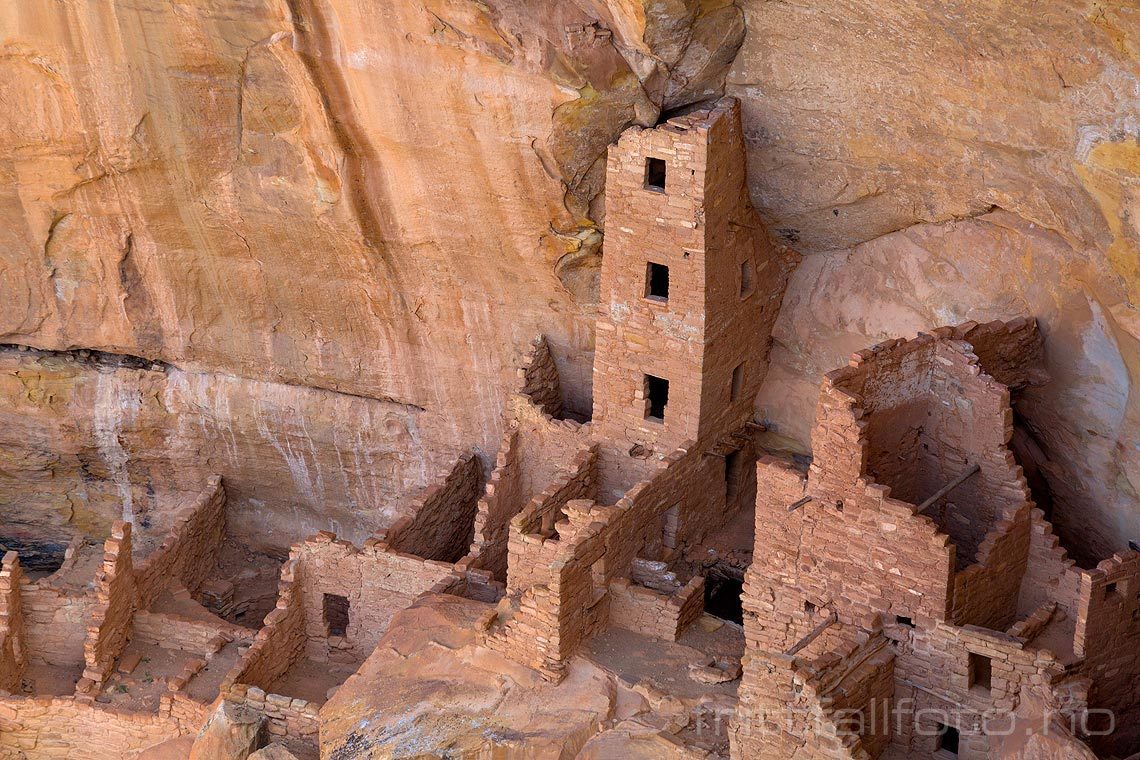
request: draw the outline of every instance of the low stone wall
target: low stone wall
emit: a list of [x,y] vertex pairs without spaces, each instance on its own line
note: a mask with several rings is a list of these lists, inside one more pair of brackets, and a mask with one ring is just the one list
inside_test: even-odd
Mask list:
[[665,594],[623,579],[617,580],[609,584],[610,602],[610,624],[616,627],[668,641],[676,641],[683,631],[704,612],[704,577],[696,576],[673,594]]
[[221,645],[229,641],[254,638],[256,634],[249,629],[230,624],[220,619],[215,623],[167,613],[136,611],[133,622],[132,639],[170,649],[176,649],[203,655],[217,651]]
[[99,705],[83,703],[69,697],[44,698],[30,697],[0,697],[0,757],[22,760],[29,757],[38,760],[105,760],[109,757],[124,757],[133,752],[196,730],[197,714],[181,705],[175,710],[175,700],[163,698],[158,713],[116,711]]
[[467,454],[461,458],[442,483],[430,485],[418,498],[412,516],[403,518],[387,529],[377,532],[374,538],[401,553],[413,554],[423,558],[455,563],[466,553],[474,537],[474,523],[482,490],[482,466],[474,454]]
[[319,706],[304,700],[266,692],[260,688],[243,685],[238,685],[229,691],[226,697],[227,701],[246,706],[265,715],[269,734],[274,737],[288,737],[304,741],[313,745],[317,745],[320,724],[319,717]]
[[213,475],[192,505],[186,508],[176,519],[174,526],[163,540],[162,545],[138,564],[135,581],[138,591],[137,605],[141,609],[149,608],[167,586],[170,579],[176,579],[193,594],[209,576],[216,564],[219,551],[226,532],[225,510],[226,496],[220,475]]

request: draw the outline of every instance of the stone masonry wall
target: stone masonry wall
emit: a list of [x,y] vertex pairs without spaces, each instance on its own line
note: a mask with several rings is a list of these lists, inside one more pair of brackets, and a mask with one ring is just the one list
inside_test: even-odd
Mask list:
[[23,575],[17,552],[9,551],[4,554],[0,568],[0,691],[19,693],[22,679],[26,666],[25,633],[20,589],[23,582]]
[[[910,341],[890,341],[857,353],[848,367],[827,374],[822,388],[813,437],[813,459],[807,491],[816,500],[844,506],[841,520],[849,520],[866,507],[876,511],[875,501],[863,501],[878,486],[867,486],[872,466],[904,448],[895,440],[876,442],[870,431],[904,422],[889,412],[920,398],[930,416],[937,411],[941,421],[928,424],[925,417],[905,422],[921,431],[922,448],[937,452],[936,462],[925,454],[906,457],[906,466],[934,471],[919,491],[903,494],[916,502],[963,470],[968,461],[982,469],[930,510],[940,534],[950,536],[958,545],[951,550],[957,559],[959,550],[973,552],[962,575],[953,578],[946,613],[953,621],[1004,629],[1015,620],[1020,583],[1028,559],[1031,503],[1024,478],[1006,445],[1013,431],[1007,390],[982,372],[977,358],[957,336],[981,329],[969,325],[965,328],[941,328]],[[1033,324],[999,324],[984,331],[992,343],[1005,334],[1015,351]],[[899,579],[893,592],[880,598],[906,599],[909,582],[943,584],[942,578],[921,575]],[[882,494],[880,501],[913,513],[915,507]],[[984,533],[968,533],[976,522],[987,525]],[[912,520],[928,520],[927,515],[912,515]],[[888,414],[881,426],[877,417]]]
[[555,419],[560,419],[564,414],[563,400],[558,371],[545,336],[540,336],[532,342],[532,350],[524,367],[519,369],[521,384],[520,393],[525,396],[544,413]]
[[[606,252],[601,275],[601,308],[596,327],[593,432],[606,448],[602,493],[616,499],[624,490],[647,477],[655,465],[647,456],[668,454],[687,440],[705,443],[737,427],[752,416],[752,405],[766,371],[771,329],[786,281],[788,262],[770,245],[745,191],[743,144],[737,102],[724,98],[709,110],[691,113],[651,130],[628,129],[608,153],[606,192],[607,223]],[[663,419],[648,415],[647,375],[669,382]],[[660,271],[667,266],[668,294],[650,292],[650,271]],[[666,170],[663,189],[650,183],[651,161],[662,161]]]
[[578,452],[570,468],[559,477],[552,479],[544,491],[533,498],[524,510],[512,518],[508,543],[508,565],[507,594],[516,594],[529,587],[550,583],[552,565],[559,555],[561,548],[558,525],[565,517],[564,508],[569,501],[577,499],[593,499],[597,492],[597,447],[592,447]]
[[252,639],[257,635],[248,628],[227,623],[223,620],[205,621],[167,613],[136,611],[133,619],[131,637],[136,640],[170,649],[176,649],[203,655],[217,651],[220,637],[227,640]]
[[276,606],[266,617],[252,644],[227,675],[221,687],[221,694],[228,694],[237,684],[266,689],[288,672],[303,652],[305,643],[304,622],[304,612],[301,599],[299,566],[297,561],[291,558],[282,565]]
[[184,509],[176,519],[175,524],[159,547],[137,565],[135,581],[138,589],[138,608],[145,609],[150,607],[172,579],[177,579],[191,594],[195,593],[215,567],[219,551],[226,532],[226,519],[225,514],[226,496],[221,476],[213,475],[192,505]]
[[[916,753],[932,753],[936,748],[935,738],[923,723],[929,723],[932,713],[924,713],[918,708],[916,691],[924,696],[921,703],[945,716],[939,722],[959,729],[965,746],[969,746],[976,757],[989,757],[988,740],[983,734],[983,723],[989,715],[993,725],[1000,725],[1003,716],[1010,716],[1030,689],[1047,700],[1052,689],[1066,677],[1065,668],[1049,651],[1026,646],[1024,640],[1012,635],[973,626],[962,627],[940,623],[929,628],[888,625],[888,634],[895,642],[896,653],[895,672],[900,691],[896,695],[910,698],[898,702],[898,719],[892,741],[897,748]],[[970,667],[971,654],[988,658],[992,670],[989,689],[972,682]]]
[[610,609],[610,624],[616,627],[668,641],[676,641],[680,634],[704,612],[704,577],[695,575],[684,587],[669,595],[623,580],[615,580],[609,584],[608,589],[611,596]]
[[458,561],[467,551],[473,539],[475,518],[482,489],[482,465],[473,453],[462,456],[442,483],[431,485],[420,495],[412,516],[403,518],[387,529],[377,533],[374,537],[399,552],[416,555],[423,558],[451,562]]
[[104,760],[108,757],[130,757],[134,752],[194,730],[178,716],[186,711],[173,711],[171,700],[163,699],[158,713],[113,710],[97,704],[88,704],[64,697],[0,697],[0,758],[7,760]]
[[[305,637],[304,654],[308,659],[318,661],[336,660],[358,666],[372,652],[394,615],[412,604],[418,596],[433,591],[442,593],[461,580],[452,564],[430,560],[389,550],[383,544],[369,540],[361,550],[325,531],[293,546],[290,555],[301,569],[299,575],[302,628]],[[348,626],[345,636],[330,636],[324,617],[323,601],[326,593],[343,597],[349,602]]]
[[504,434],[491,476],[478,503],[474,524],[474,536],[467,558],[467,563],[470,567],[489,571],[497,581],[505,583],[507,572],[507,548],[511,520],[525,505],[521,481],[520,435],[516,424],[512,425]]
[[[723,483],[724,459],[681,447],[658,464],[650,477],[631,488],[614,506],[597,505],[588,499],[565,501],[566,486],[574,477],[553,483],[547,495],[537,504],[520,514],[512,523],[507,591],[514,601],[512,613],[488,639],[491,646],[540,669],[551,678],[560,678],[566,660],[583,641],[609,625],[610,599],[607,589],[611,583],[629,578],[636,557],[654,558],[663,547],[667,511],[675,509],[683,516],[703,515],[704,521],[692,518],[681,521],[692,529],[707,530],[718,513],[724,520],[723,495],[708,487],[711,476]],[[543,514],[550,514],[550,504],[560,507],[566,519],[556,522],[558,538],[541,534]],[[686,542],[690,537],[683,533],[679,539]]]
[[103,561],[95,576],[95,593],[84,648],[86,668],[78,686],[80,693],[96,692],[113,670],[115,662],[129,639],[136,599],[136,589],[132,561],[131,538],[131,524],[117,520],[112,526],[111,535],[105,542]]
[[269,735],[275,739],[288,737],[313,745],[317,745],[320,727],[319,706],[306,700],[270,693],[257,687],[240,684],[234,687],[226,697],[227,701],[246,706],[259,712],[265,716]]
[[72,594],[44,583],[29,583],[25,580],[21,592],[21,601],[24,613],[27,657],[31,664],[81,668],[85,666],[84,644],[94,598],[91,594],[83,593]]
[[[1090,743],[1099,755],[1122,754],[1140,744],[1140,553],[1129,551],[1102,561],[1095,569],[1082,573],[1077,615],[1074,650],[1085,659],[1080,673],[1092,680],[1087,702],[1093,710],[1110,710],[1114,715],[1115,730],[1111,735],[1090,738]],[[1094,728],[1101,730],[1108,728],[1102,715],[1093,719]]]
[[1027,567],[1019,598],[1019,616],[1025,616],[1049,602],[1055,603],[1072,616],[1076,615],[1080,595],[1081,573],[1075,562],[1070,559],[1040,509],[1034,509],[1031,514],[1030,551]]
[[881,723],[888,715],[894,687],[893,655],[880,633],[855,640],[820,638],[810,649],[796,655],[760,650],[748,652],[748,665],[740,687],[740,704],[730,727],[730,749],[733,760],[868,760],[879,755],[887,742],[889,727]]
[[[787,463],[767,456],[759,462],[756,519],[757,540],[753,563],[746,574],[743,597],[747,645],[780,652],[804,635],[816,623],[807,607],[834,609],[842,623],[870,629],[880,611],[928,625],[946,618],[949,602],[949,584],[953,569],[953,552],[949,540],[929,518],[913,515],[913,507],[884,496],[884,487],[864,485],[862,492],[844,492],[841,498],[822,499],[810,486],[809,478]],[[789,513],[788,508],[808,494],[813,500]]]

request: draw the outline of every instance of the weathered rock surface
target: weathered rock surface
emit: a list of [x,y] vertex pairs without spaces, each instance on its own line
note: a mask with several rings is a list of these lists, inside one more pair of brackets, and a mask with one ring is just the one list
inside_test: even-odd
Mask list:
[[[1096,558],[1140,534],[1135,486],[1139,440],[1133,376],[1140,368],[1140,319],[1134,306],[1140,281],[1140,24],[1135,6],[1083,0],[1003,3],[836,0],[822,4],[711,0],[439,0],[377,3],[354,0],[203,0],[163,6],[126,0],[43,3],[21,0],[0,7],[0,342],[50,349],[89,348],[162,360],[182,372],[202,436],[180,433],[177,462],[203,438],[207,457],[227,459],[242,531],[280,524],[279,546],[318,526],[353,537],[398,512],[398,503],[445,465],[415,469],[425,452],[494,451],[518,352],[539,331],[549,335],[576,407],[587,406],[599,255],[603,255],[602,153],[621,129],[720,91],[728,67],[728,91],[744,101],[752,194],[766,224],[805,256],[788,298],[762,411],[802,450],[821,368],[876,339],[964,319],[1038,315],[1048,333],[1053,385],[1025,401],[1024,416],[1044,456],[1059,530],[1084,559]],[[0,407],[57,416],[43,395],[26,400],[18,387],[53,375],[32,363],[3,390]],[[5,457],[23,462],[56,454],[11,436]],[[62,450],[93,445],[76,430],[60,430]],[[369,457],[388,461],[372,475]],[[130,470],[139,450],[125,445]]]
[[189,760],[246,760],[261,741],[265,719],[262,714],[249,708],[222,701],[201,729],[191,749]]
[[284,746],[280,744],[271,744],[249,755],[249,760],[297,760],[295,755]]
[[556,687],[544,682],[537,673],[476,644],[477,619],[488,611],[484,605],[453,596],[428,596],[396,616],[377,648],[357,673],[343,684],[321,710],[321,754],[330,760],[364,758],[465,756],[518,753],[537,758],[573,757],[614,709],[615,695],[611,679],[604,671],[584,661],[575,661],[566,679]]

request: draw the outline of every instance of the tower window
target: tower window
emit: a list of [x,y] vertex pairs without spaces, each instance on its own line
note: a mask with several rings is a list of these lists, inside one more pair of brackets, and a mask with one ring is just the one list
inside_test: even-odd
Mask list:
[[736,497],[740,489],[741,461],[741,454],[739,450],[726,455],[725,460],[725,495],[726,501],[730,501]]
[[346,637],[349,622],[349,613],[350,605],[347,597],[333,594],[323,594],[323,616],[328,636]]
[[645,180],[645,188],[657,192],[665,192],[666,182],[666,162],[662,159],[649,157],[646,159]]
[[668,300],[669,288],[669,270],[667,266],[653,262],[649,262],[647,266],[645,296],[651,299],[664,302]]
[[658,422],[663,422],[668,401],[668,390],[669,384],[667,380],[650,375],[645,375],[644,384],[644,392],[646,400],[646,418]]
[[730,401],[734,402],[737,401],[743,389],[744,375],[744,362],[733,368],[731,379],[730,394]]
[[969,656],[968,670],[969,688],[977,687],[989,691],[991,687],[992,666],[992,662],[989,657],[971,652]]
[[938,749],[944,756],[957,757],[959,753],[960,735],[959,730],[953,727],[939,724]]
[[754,289],[754,265],[751,259],[741,262],[740,269],[741,269],[740,286],[740,298],[744,298],[750,295]]

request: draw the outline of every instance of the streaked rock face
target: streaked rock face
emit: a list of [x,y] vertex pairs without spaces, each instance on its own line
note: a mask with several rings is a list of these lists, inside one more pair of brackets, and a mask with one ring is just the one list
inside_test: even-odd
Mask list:
[[[90,446],[102,468],[141,468],[146,458],[172,454],[172,470],[190,472],[184,441],[205,441],[205,459],[238,481],[238,524],[280,546],[335,519],[349,538],[381,523],[464,448],[492,455],[519,351],[539,331],[548,334],[577,407],[588,401],[598,265],[604,247],[603,152],[621,129],[726,90],[744,101],[752,196],[769,227],[804,256],[783,308],[772,374],[757,406],[792,447],[805,449],[820,371],[877,339],[958,321],[1036,315],[1047,332],[1053,385],[1030,394],[1020,408],[1054,498],[1054,519],[1073,546],[1092,559],[1140,535],[1136,496],[1138,424],[1130,376],[1140,368],[1140,320],[1133,305],[1140,283],[1140,18],[1128,5],[1087,2],[977,4],[837,0],[819,6],[740,0],[426,0],[197,0],[165,6],[131,0],[15,1],[0,10],[0,341],[56,350],[82,348],[146,357],[171,364],[151,396],[188,404],[154,412],[152,433],[119,455],[95,409],[148,416],[148,403],[100,393],[89,368],[65,382],[38,358],[5,369],[2,401],[9,430],[55,418],[55,452]],[[359,466],[368,485],[338,485],[347,439],[369,441],[355,450],[397,459],[393,467]],[[273,441],[305,442],[325,489],[306,494],[294,451]],[[249,445],[227,448],[219,419],[229,416]],[[5,462],[43,450],[10,434]],[[71,405],[25,389],[60,382]],[[168,436],[167,414],[206,432]],[[25,479],[34,466],[10,465],[3,475]]]

